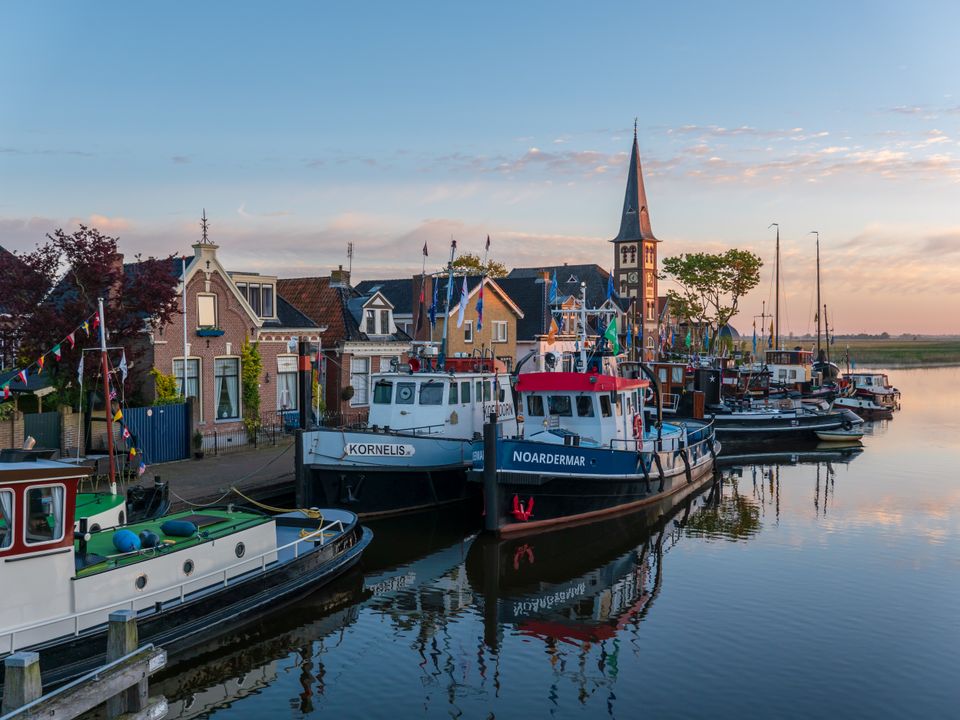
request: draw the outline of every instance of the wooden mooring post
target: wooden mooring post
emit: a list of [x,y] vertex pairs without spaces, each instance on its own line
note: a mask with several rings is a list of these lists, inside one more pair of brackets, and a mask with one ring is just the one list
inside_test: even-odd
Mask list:
[[149,677],[166,665],[166,652],[149,644],[139,648],[135,613],[129,609],[110,613],[108,627],[107,664],[46,695],[42,695],[39,654],[31,652],[17,652],[5,658],[4,694],[0,720],[70,720],[106,703],[106,716],[111,720],[121,717],[125,720],[161,720],[168,710],[166,697],[149,697]]

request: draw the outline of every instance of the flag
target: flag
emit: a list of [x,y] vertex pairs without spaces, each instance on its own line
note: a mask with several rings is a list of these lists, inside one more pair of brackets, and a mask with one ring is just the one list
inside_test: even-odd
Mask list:
[[123,427],[122,431],[122,435],[123,439],[128,439],[132,436],[131,435],[129,431],[126,427]]
[[115,414],[113,418],[114,423],[115,422],[119,422],[123,417],[122,410],[118,409]]
[[95,331],[98,328],[100,321],[99,313],[98,313],[93,316],[93,320],[92,327]]
[[89,337],[90,331],[89,327],[89,323],[86,321],[84,321],[81,326],[87,336]]
[[121,360],[118,367],[121,373],[121,382],[125,382],[127,378],[128,372],[127,359],[126,361],[125,351],[122,351],[122,355]]
[[37,375],[42,374],[43,369],[45,360],[45,356],[41,355],[37,360],[38,370]]
[[704,349],[709,349],[710,343],[710,329],[708,325],[705,329],[703,341]]
[[428,257],[428,251],[427,242],[425,241],[422,251],[422,254],[424,258]]
[[485,251],[489,251],[490,245],[490,237],[488,233],[486,240],[485,249]]
[[109,396],[111,400],[115,400],[117,397],[117,391],[113,388],[111,388],[109,392]]
[[438,296],[439,278],[434,278],[432,303],[429,309],[429,316],[431,327],[435,327],[438,302]]
[[633,343],[632,339],[634,330],[634,326],[631,324],[626,335],[626,346],[628,349],[632,347]]
[[685,346],[690,349],[692,341],[691,329],[688,328],[688,332],[685,339]]
[[83,380],[84,366],[84,359],[82,353],[80,359],[78,366],[78,373],[77,375],[79,384],[82,384]]
[[421,275],[420,291],[418,305],[418,311],[415,330],[415,336],[419,336],[422,328],[424,314],[425,292],[425,278]]
[[135,447],[131,447],[129,451],[129,455],[131,458],[135,456],[136,456],[137,452]]
[[72,350],[75,346],[74,332],[70,332],[66,338],[69,342]]
[[612,273],[608,275],[608,282],[606,299],[609,301],[614,294],[614,282]]
[[5,383],[3,387],[3,395],[5,400],[9,398],[11,394],[9,388],[9,383]]
[[485,275],[481,280],[476,307],[478,317],[477,324],[477,331],[481,331],[483,324],[483,296],[485,280]]
[[62,345],[59,344],[55,345],[52,351],[57,361],[61,360],[61,346]]
[[753,353],[756,354],[757,350],[757,345],[756,324],[754,320],[753,331],[753,337],[752,341]]
[[457,325],[458,328],[462,327],[464,319],[468,296],[468,283],[466,274],[463,278],[458,314]]
[[146,467],[145,463],[141,458],[141,461],[138,468],[138,476],[142,476],[146,469]]
[[549,329],[547,335],[547,344],[552,346],[555,342],[556,336],[559,330],[559,328],[555,318],[552,315]]
[[549,302],[552,304],[557,302],[558,300],[559,291],[556,273],[554,269],[549,295]]
[[25,385],[27,385],[27,382],[28,372],[26,369],[19,371],[18,376],[21,382]]
[[676,328],[672,328],[671,331],[671,335],[670,344],[671,348],[675,347],[676,343]]
[[605,331],[603,337],[607,339],[611,344],[612,352],[617,355],[620,351],[620,348],[617,331],[616,317],[614,316]]
[[771,320],[770,330],[770,334],[768,340],[768,347],[772,348],[774,340],[774,324]]

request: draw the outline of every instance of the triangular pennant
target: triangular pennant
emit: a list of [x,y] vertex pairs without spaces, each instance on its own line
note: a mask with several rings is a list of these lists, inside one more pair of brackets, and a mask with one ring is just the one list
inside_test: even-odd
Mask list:
[[37,375],[42,374],[44,366],[45,360],[45,356],[41,355],[38,359],[36,363],[38,367]]
[[146,469],[146,466],[142,458],[138,468],[138,475],[142,476]]
[[123,427],[122,433],[122,437],[125,439],[130,439],[131,435],[129,431],[126,427]]
[[99,314],[94,314],[93,319],[92,326],[94,330],[98,328],[99,324]]
[[89,327],[89,323],[86,321],[84,321],[81,326],[87,336],[89,337],[90,331]]
[[70,332],[66,338],[70,344],[72,350],[75,346],[74,332]]
[[10,398],[11,394],[9,388],[9,383],[8,383],[3,386],[3,396],[5,400]]
[[26,369],[19,371],[18,376],[19,377],[21,382],[25,385],[27,385],[28,372]]
[[59,344],[55,345],[52,351],[57,361],[61,360],[62,353],[61,349],[61,345]]
[[123,415],[121,410],[118,409],[113,418],[113,422],[118,422],[122,419]]
[[136,456],[137,452],[135,447],[131,447],[129,451],[130,458]]

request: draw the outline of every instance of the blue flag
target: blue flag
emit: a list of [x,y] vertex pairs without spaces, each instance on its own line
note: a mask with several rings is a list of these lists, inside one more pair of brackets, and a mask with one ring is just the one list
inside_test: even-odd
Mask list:
[[434,278],[432,303],[429,309],[429,316],[431,327],[435,327],[438,301],[438,278]]
[[550,304],[557,302],[559,291],[556,273],[554,269],[550,290],[549,299]]
[[757,342],[756,327],[754,323],[753,332],[753,340],[752,338],[753,353],[756,354],[757,350]]
[[608,279],[607,294],[606,299],[609,301],[614,294],[614,284],[613,277],[612,273],[608,275]]
[[481,330],[483,325],[483,295],[485,276],[482,276],[478,295],[478,299],[476,305],[476,309],[478,318],[476,327],[477,331]]

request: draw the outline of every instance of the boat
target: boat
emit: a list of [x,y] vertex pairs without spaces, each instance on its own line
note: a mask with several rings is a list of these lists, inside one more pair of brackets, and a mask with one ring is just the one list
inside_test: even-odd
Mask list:
[[852,387],[854,397],[864,398],[872,401],[877,405],[892,411],[899,408],[900,390],[890,385],[887,375],[883,373],[873,372],[849,372],[843,375]]
[[[517,423],[505,364],[492,356],[446,356],[450,295],[448,291],[441,343],[415,342],[407,365],[372,375],[373,393],[367,421],[358,427],[313,429],[302,433],[296,466],[298,500],[301,505],[347,508],[365,518],[420,510],[466,499],[470,490],[465,475],[471,464],[470,445],[479,434],[487,417],[494,413],[503,432],[516,433]],[[453,262],[456,245],[453,241],[447,269],[447,287],[453,288]]]
[[864,418],[873,419],[892,418],[894,408],[877,403],[873,398],[854,395],[842,395],[834,400],[833,407],[843,408],[851,411]]
[[[8,456],[0,464],[0,585],[0,659],[19,651],[39,652],[44,686],[66,682],[105,663],[108,617],[115,610],[132,610],[136,615],[140,641],[158,644],[173,653],[216,632],[224,625],[335,578],[355,564],[373,537],[352,512],[335,509],[285,512],[275,516],[230,505],[197,508],[141,522],[95,529],[120,507],[115,492],[108,494],[101,510],[77,508],[81,483],[88,480],[93,470],[81,464]],[[102,299],[99,310],[104,375],[108,377]],[[110,403],[106,404],[108,457],[113,457]],[[111,467],[111,491],[115,491],[115,476]]]
[[861,440],[865,432],[858,430],[835,430],[833,431],[817,431],[816,434],[819,439],[826,442],[853,442]]
[[[514,389],[524,416],[523,426],[514,436],[501,432],[491,423],[484,427],[484,439],[473,442],[471,480],[484,486],[485,530],[501,535],[526,533],[562,524],[587,522],[608,515],[637,509],[681,491],[711,473],[718,448],[711,422],[688,420],[664,423],[658,413],[654,422],[646,417],[645,396],[649,391],[654,399],[659,391],[652,371],[648,371],[655,384],[620,370],[615,354],[606,354],[595,346],[588,358],[586,330],[588,326],[585,292],[580,305],[580,345],[571,362],[554,363],[555,368],[572,367],[573,371],[557,370],[516,374]],[[616,311],[596,310],[591,313],[611,313]]]
[[230,505],[187,510],[154,520],[96,532],[67,533],[66,522],[75,513],[78,483],[90,472],[85,468],[54,461],[0,463],[0,584],[5,598],[0,608],[0,658],[24,650],[40,653],[45,686],[67,681],[104,663],[106,648],[106,623],[110,613],[122,609],[136,612],[140,642],[152,642],[174,652],[216,632],[219,626],[333,579],[355,564],[373,536],[352,513],[336,509],[313,513],[289,512],[275,516]]

